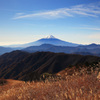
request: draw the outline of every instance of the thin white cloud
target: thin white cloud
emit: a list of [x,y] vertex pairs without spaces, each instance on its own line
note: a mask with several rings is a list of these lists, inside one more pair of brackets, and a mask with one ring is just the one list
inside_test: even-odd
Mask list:
[[16,13],[16,16],[20,16],[24,14],[25,13]]
[[15,19],[28,18],[37,17],[50,18],[60,18],[66,16],[74,16],[72,15],[66,11],[68,9],[63,8],[61,9],[59,9],[51,11],[40,12],[38,13],[28,14],[24,15],[24,14],[20,16],[19,17],[17,13],[16,17],[13,18]]
[[99,17],[100,13],[100,2],[97,4],[98,3],[94,4],[82,5],[78,5],[67,8],[62,8],[49,11],[37,12],[38,13],[24,14],[19,15],[21,14],[18,15],[17,13],[16,15],[13,19],[29,18],[34,18],[34,17],[38,18],[36,17],[43,18],[59,18],[68,17],[72,17],[76,15],[87,16],[95,17]]

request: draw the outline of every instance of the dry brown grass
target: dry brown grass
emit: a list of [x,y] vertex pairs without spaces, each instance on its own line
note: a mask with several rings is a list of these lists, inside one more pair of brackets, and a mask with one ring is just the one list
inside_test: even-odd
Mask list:
[[55,82],[50,82],[46,80],[45,82],[31,82],[24,83],[26,82],[12,80],[8,80],[8,84],[0,87],[0,100],[100,100],[100,82],[98,78],[97,77],[98,74],[95,72],[94,71],[91,75],[85,74],[79,75],[79,73],[74,74],[71,76],[66,76],[66,79],[64,80],[60,80]]

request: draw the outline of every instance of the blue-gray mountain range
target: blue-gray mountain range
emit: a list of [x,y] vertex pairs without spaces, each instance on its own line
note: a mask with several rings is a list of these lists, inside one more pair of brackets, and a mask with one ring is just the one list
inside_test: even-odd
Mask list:
[[82,47],[82,45],[74,47],[68,46],[57,46],[49,44],[43,44],[39,46],[31,46],[23,49],[23,51],[26,51],[31,53],[39,51],[39,52],[42,51],[46,51],[58,53],[63,52],[61,53],[73,54],[88,55],[100,56],[100,45],[93,44],[87,45],[83,45]]
[[[14,45],[9,47],[13,47],[12,48],[4,47],[0,47],[0,55],[6,53],[6,52],[10,52],[14,50],[17,50],[22,49],[22,51],[32,52],[43,51],[48,51],[57,53],[61,52],[71,54],[76,54],[87,55],[91,55],[100,56],[100,45],[95,44],[85,45],[81,45],[73,43],[68,42],[58,39],[51,35],[49,36],[48,36],[44,38],[38,40],[34,42],[29,43],[21,45]],[[22,48],[17,48],[20,47]]]

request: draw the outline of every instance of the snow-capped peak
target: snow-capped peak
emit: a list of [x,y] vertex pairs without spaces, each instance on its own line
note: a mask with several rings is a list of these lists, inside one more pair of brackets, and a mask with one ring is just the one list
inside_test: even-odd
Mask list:
[[50,35],[48,36],[44,37],[47,39],[53,38],[51,39],[56,38],[52,35]]

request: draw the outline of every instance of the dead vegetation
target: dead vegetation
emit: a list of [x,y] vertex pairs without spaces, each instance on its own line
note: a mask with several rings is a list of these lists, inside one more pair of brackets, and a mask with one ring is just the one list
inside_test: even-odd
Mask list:
[[2,78],[1,80],[0,78],[0,86],[4,85],[8,82],[6,80]]
[[72,75],[67,75],[67,73],[64,73],[66,77],[65,77],[58,81],[50,81],[46,79],[45,81],[37,82],[31,81],[33,82],[25,82],[12,80],[8,80],[8,85],[0,86],[0,100],[100,100],[100,82],[98,77],[99,73],[98,70],[92,71],[92,68],[91,70],[91,74],[86,73],[86,69],[82,69],[79,74],[78,72],[77,72]]

